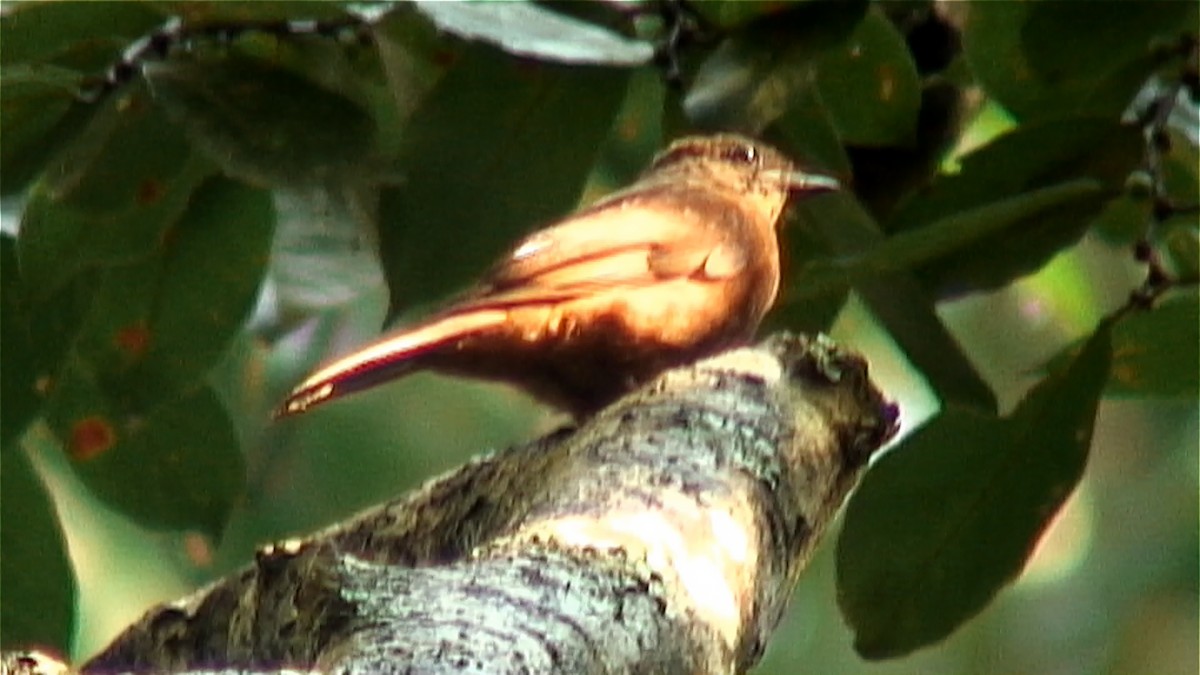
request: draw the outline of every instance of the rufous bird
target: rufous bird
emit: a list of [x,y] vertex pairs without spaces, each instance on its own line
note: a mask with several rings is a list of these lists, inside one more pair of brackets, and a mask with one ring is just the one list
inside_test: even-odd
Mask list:
[[582,418],[664,370],[749,341],[774,302],[780,282],[779,228],[789,198],[826,192],[840,187],[834,178],[801,169],[775,149],[738,135],[687,136],[669,145],[634,184],[522,239],[470,290],[425,321],[391,331],[378,340],[318,368],[292,391],[277,413],[286,416],[422,369],[511,383]]

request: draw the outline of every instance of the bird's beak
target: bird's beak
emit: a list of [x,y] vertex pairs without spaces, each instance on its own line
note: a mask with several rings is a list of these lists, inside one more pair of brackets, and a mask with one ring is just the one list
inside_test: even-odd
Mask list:
[[796,194],[817,194],[840,190],[843,185],[835,178],[824,174],[807,172],[799,169],[786,170],[782,169],[771,169],[763,172],[770,179],[774,179],[787,186],[789,192]]
[[787,182],[791,191],[812,194],[816,194],[840,190],[842,186],[837,179],[826,175],[793,170],[787,174]]

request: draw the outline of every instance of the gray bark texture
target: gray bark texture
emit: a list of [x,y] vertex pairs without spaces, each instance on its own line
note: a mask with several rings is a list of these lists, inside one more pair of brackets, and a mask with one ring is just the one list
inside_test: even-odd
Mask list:
[[893,433],[897,414],[868,379],[865,361],[824,339],[779,334],[754,348],[737,349],[667,373],[573,429],[557,431],[528,444],[473,461],[409,494],[307,538],[285,541],[262,549],[251,566],[184,599],[155,607],[81,668],[83,672],[313,671],[339,673],[735,673],[756,664],[817,541],[878,447]]

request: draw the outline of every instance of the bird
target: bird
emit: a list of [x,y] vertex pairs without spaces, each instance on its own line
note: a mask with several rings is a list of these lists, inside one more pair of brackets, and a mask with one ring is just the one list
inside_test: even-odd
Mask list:
[[282,418],[420,370],[506,382],[581,420],[663,371],[748,342],[775,301],[780,283],[779,230],[789,199],[840,189],[836,178],[800,166],[772,147],[739,135],[724,133],[680,138],[658,154],[634,183],[518,241],[477,283],[424,321],[397,328],[351,353],[320,366],[291,391],[275,413]]

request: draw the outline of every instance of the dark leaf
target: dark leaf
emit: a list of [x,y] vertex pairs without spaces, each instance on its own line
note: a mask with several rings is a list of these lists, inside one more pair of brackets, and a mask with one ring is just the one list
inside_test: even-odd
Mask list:
[[372,162],[375,125],[370,116],[355,102],[289,70],[253,58],[229,56],[209,63],[178,58],[148,69],[146,76],[157,100],[189,133],[190,139],[229,175],[259,186],[323,185],[338,179],[365,174]]
[[176,388],[194,383],[214,365],[251,312],[268,263],[273,231],[274,213],[271,194],[226,179],[211,179],[195,193],[188,210],[172,230],[154,293],[154,311],[148,318],[149,344],[144,358],[134,373],[148,381],[161,380]]
[[1019,575],[1037,542],[1082,475],[1088,454],[1098,401],[1111,362],[1110,326],[1101,325],[1077,359],[1039,383],[1006,419],[951,407],[884,456],[868,473],[849,506],[837,551],[839,604],[855,632],[855,649],[872,660],[899,656],[941,639],[983,608],[1001,588]]
[[0,448],[8,448],[14,439],[20,436],[39,408],[41,402],[37,392],[38,368],[37,351],[30,328],[26,305],[21,295],[20,279],[17,270],[15,241],[5,234],[0,239],[2,259],[0,259],[0,340],[4,354],[4,365],[0,372],[0,435]]
[[852,169],[849,157],[839,138],[829,111],[825,105],[817,88],[810,83],[794,92],[788,103],[786,112],[769,127],[766,136],[775,142],[795,160],[810,162],[814,168],[844,180],[851,176]]
[[[845,286],[851,285],[905,353],[911,363],[923,372],[929,383],[942,401],[993,412],[996,404],[994,396],[935,312],[933,300],[910,275],[900,272],[859,275],[851,271],[838,269],[826,259],[811,260],[799,267],[783,294],[785,305],[805,302],[810,298],[841,292]],[[847,194],[842,193],[801,202],[794,210],[798,220],[815,233],[832,256],[852,257],[881,244],[883,237],[877,225],[860,203]]]
[[783,12],[756,21],[727,39],[702,63],[683,101],[684,110],[695,126],[704,129],[721,129],[756,134],[783,115],[795,93],[810,84],[814,59],[824,51],[842,43],[853,31],[865,14],[866,3],[856,2],[810,2],[796,5]]
[[1151,49],[1154,37],[1174,37],[1196,25],[1196,3],[1155,1],[1149,2],[1053,3],[988,2],[971,4],[963,34],[964,50],[971,69],[988,93],[1019,118],[1030,120],[1081,112],[1117,118],[1156,66],[1158,58]]
[[1057,214],[1065,207],[1082,202],[1090,202],[1111,193],[1101,184],[1092,179],[1077,179],[1030,191],[936,220],[921,228],[900,232],[866,253],[830,263],[855,274],[874,274],[889,271],[914,269],[959,253],[996,234],[1043,217],[1048,213]]
[[0,597],[0,647],[6,649],[41,647],[64,653],[70,652],[74,632],[77,585],[67,554],[66,544],[51,498],[22,448],[5,448],[3,470],[0,474],[0,519],[5,525],[0,531],[0,576],[4,590]]
[[891,234],[927,228],[945,232],[962,227],[953,249],[920,266],[918,276],[941,297],[1002,286],[1041,267],[1058,251],[1076,241],[1109,201],[1123,189],[1127,177],[1140,161],[1143,143],[1137,129],[1099,118],[1079,117],[1024,125],[963,158],[960,172],[940,177],[928,188],[901,204],[885,227]]
[[417,300],[427,300],[451,292],[479,274],[520,234],[572,210],[622,101],[629,73],[607,69],[582,69],[518,61],[483,46],[468,49],[452,71],[445,76],[411,119],[399,169],[405,178],[400,185],[383,193],[380,210],[382,253],[394,311]]
[[736,2],[700,2],[690,5],[703,20],[715,27],[725,30],[731,30],[739,28],[754,21],[768,19],[786,9],[787,4],[772,0],[744,0]]
[[177,16],[189,24],[235,23],[252,25],[256,23],[266,23],[282,21],[332,20],[346,17],[344,3],[330,2],[314,2],[302,0],[284,0],[268,2],[219,2],[213,3],[181,1],[151,3],[154,8],[165,14]]
[[51,65],[35,64],[20,64],[6,67],[0,72],[0,88],[3,92],[0,102],[0,126],[4,131],[4,142],[0,147],[0,194],[9,195],[23,189],[42,170],[61,145],[62,139],[74,136],[91,117],[95,106],[77,101],[76,92],[83,78],[75,71]]
[[5,69],[19,63],[53,63],[87,73],[101,75],[129,43],[161,24],[163,20],[162,15],[154,11],[151,3],[107,2],[73,3],[48,3],[34,2],[8,6],[0,17],[0,30],[5,38],[0,43],[0,65]]
[[904,38],[890,21],[878,11],[870,11],[845,42],[821,55],[816,61],[817,85],[838,134],[845,143],[864,146],[909,145],[915,141],[917,118],[921,103],[921,83]]

